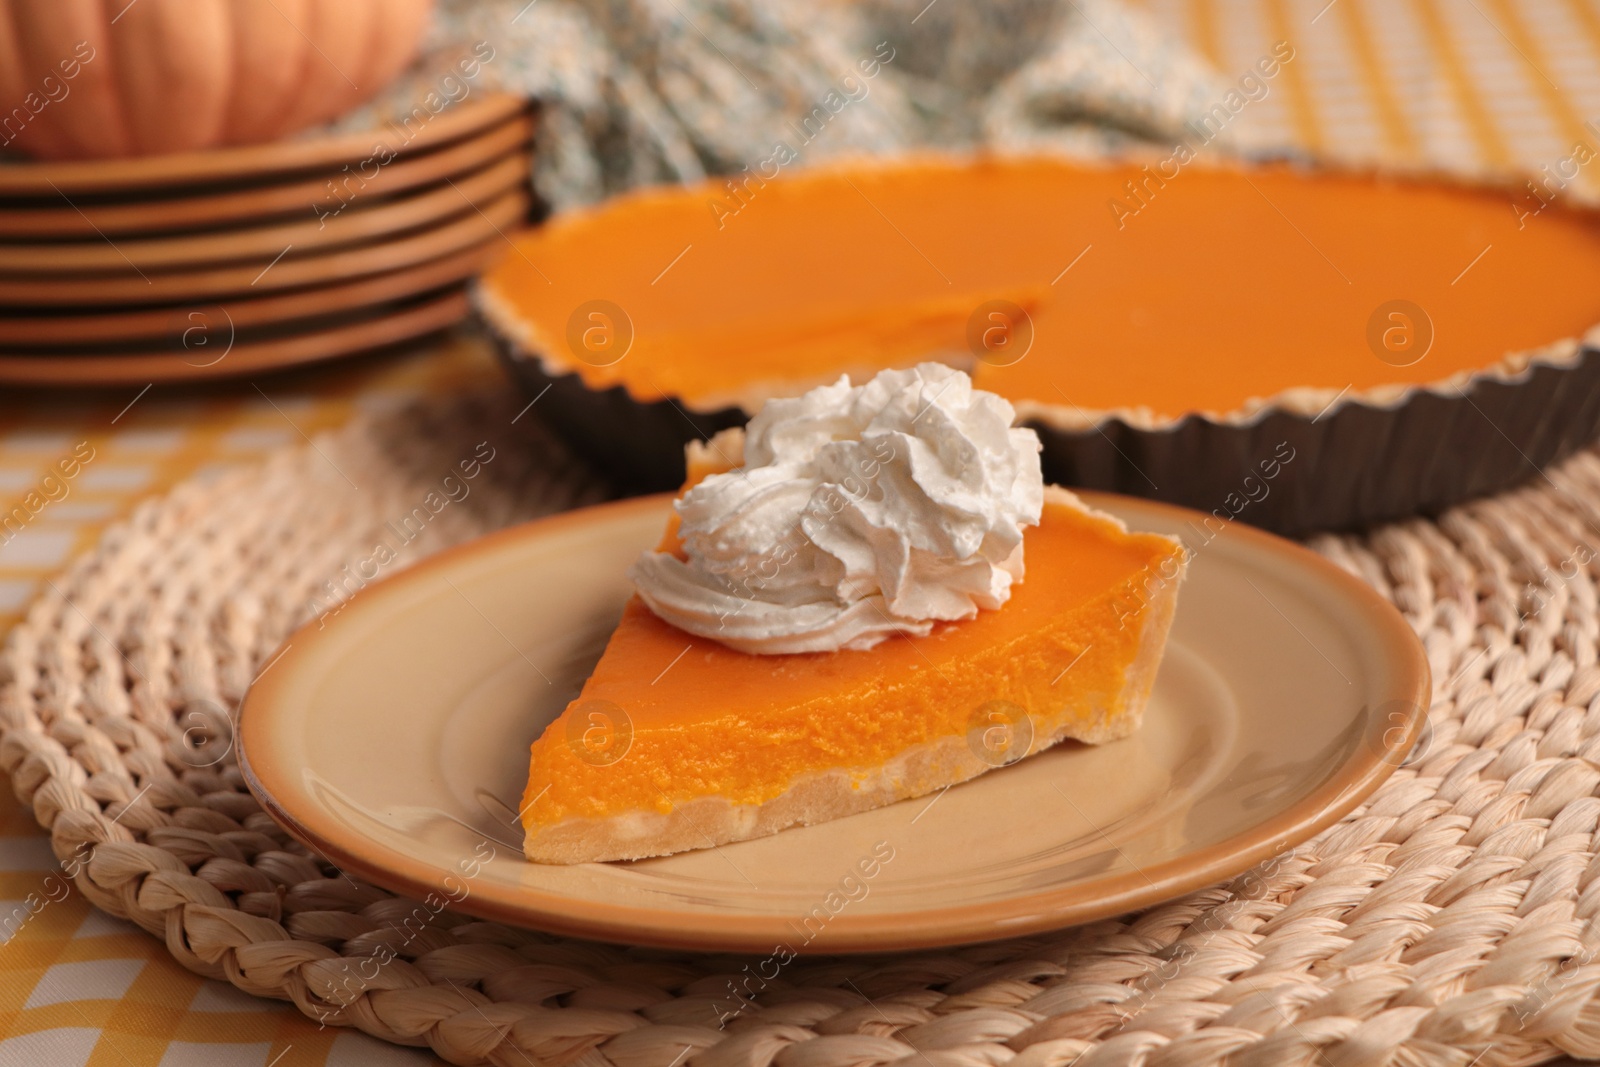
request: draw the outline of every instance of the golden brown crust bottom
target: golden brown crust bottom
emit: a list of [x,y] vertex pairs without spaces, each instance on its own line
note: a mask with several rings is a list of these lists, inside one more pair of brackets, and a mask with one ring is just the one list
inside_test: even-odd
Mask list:
[[[965,734],[914,747],[882,767],[867,773],[836,769],[805,776],[779,795],[761,804],[735,804],[720,796],[700,797],[676,806],[669,812],[634,812],[603,819],[573,819],[527,830],[524,849],[527,859],[543,863],[561,864],[649,858],[766,836],[792,826],[812,825],[941,790],[995,768],[972,751]],[[1030,756],[1068,738],[1095,745],[1127,736],[1139,726],[1158,670],[1175,609],[1180,575],[1154,589],[1141,615],[1138,651],[1127,671],[1122,690],[1111,708],[1095,708],[1089,717],[1073,712],[1046,729],[1037,721]],[[1050,486],[1047,500],[1077,499]]]

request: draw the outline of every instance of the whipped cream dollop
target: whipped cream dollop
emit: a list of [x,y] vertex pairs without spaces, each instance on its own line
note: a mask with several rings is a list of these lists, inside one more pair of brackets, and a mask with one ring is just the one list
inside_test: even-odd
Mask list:
[[846,377],[795,398],[770,400],[746,427],[743,467],[705,478],[676,503],[685,560],[663,552],[646,552],[628,572],[643,600],[658,616],[680,628],[746,652],[772,654],[870,648],[895,633],[926,635],[936,621],[964,619],[1003,605],[1024,573],[1022,527],[1039,523],[1043,494],[1039,440],[1033,430],[1013,428],[1014,408],[998,395],[975,389],[963,371],[932,363],[882,372],[858,387]]

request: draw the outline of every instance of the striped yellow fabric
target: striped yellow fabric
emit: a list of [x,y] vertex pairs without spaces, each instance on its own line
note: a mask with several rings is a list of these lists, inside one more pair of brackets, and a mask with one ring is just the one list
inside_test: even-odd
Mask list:
[[[1578,143],[1600,153],[1600,8],[1588,0],[1145,0],[1139,5],[1153,18],[1190,42],[1226,75],[1244,71],[1277,40],[1289,41],[1297,52],[1265,102],[1253,104],[1250,120],[1262,136],[1345,160],[1427,165],[1462,170],[1514,167],[1567,180]],[[1592,192],[1600,190],[1599,166],[1578,167],[1575,180]]]
[[[1226,76],[1241,73],[1278,41],[1288,41],[1297,53],[1267,97],[1241,118],[1265,138],[1338,158],[1469,170],[1515,166],[1564,182],[1580,143],[1600,154],[1600,4],[1586,0],[1141,0],[1146,13],[1190,43]],[[408,397],[497,379],[482,348],[465,342],[430,346],[405,359],[363,362],[200,392],[166,387],[57,398],[14,396],[0,400],[0,631],[11,627],[37,589],[140,498],[219,465],[246,462],[340,423],[363,406],[402,403]],[[225,984],[199,979],[170,960],[160,940],[92,910],[61,878],[47,841],[6,790],[0,793],[0,1064],[117,1067],[357,1067],[438,1062],[425,1051],[392,1049],[352,1033],[319,1029],[290,1006],[248,998]],[[1599,165],[1575,175],[1591,191],[1600,190]]]

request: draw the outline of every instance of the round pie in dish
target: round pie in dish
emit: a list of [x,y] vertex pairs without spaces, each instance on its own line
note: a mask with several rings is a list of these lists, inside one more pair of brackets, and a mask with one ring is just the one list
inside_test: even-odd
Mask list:
[[1289,533],[1359,525],[1434,509],[1518,483],[1593,438],[1600,427],[1600,365],[1589,343],[1600,317],[1600,222],[1593,211],[1516,190],[1440,179],[1276,165],[1248,168],[1161,160],[1097,164],[1042,157],[925,157],[642,192],[559,218],[528,234],[481,281],[478,305],[522,381],[544,399],[540,412],[631,488],[666,488],[682,482],[681,444],[743,421],[770,396],[795,395],[820,383],[938,357],[972,371],[976,386],[1004,395],[1043,437],[1046,480],[1158,498]]

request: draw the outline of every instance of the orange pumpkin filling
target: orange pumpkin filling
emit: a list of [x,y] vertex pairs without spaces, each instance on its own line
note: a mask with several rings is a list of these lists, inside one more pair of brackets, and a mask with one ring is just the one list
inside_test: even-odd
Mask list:
[[[1583,332],[1600,322],[1600,228],[1591,212],[1540,205],[1529,193],[1274,166],[1249,171],[1191,165],[1169,178],[1132,166],[1097,166],[1037,158],[966,162],[942,160],[803,172],[742,186],[737,197],[722,183],[641,193],[528,233],[485,279],[486,298],[512,314],[526,341],[598,389],[622,383],[637,400],[676,396],[702,408],[742,398],[794,393],[844,372],[862,376],[940,354],[969,367],[985,350],[968,341],[975,309],[1001,299],[1030,310],[1034,337],[1026,358],[976,361],[974,384],[1010,398],[1096,411],[1141,407],[1168,419],[1193,411],[1226,413],[1292,388],[1356,389],[1438,381]],[[586,319],[629,343],[625,357],[574,358],[574,310],[598,298],[621,308],[626,320]],[[1401,299],[1421,309],[1427,321],[1390,320],[1379,308]],[[1375,336],[1397,325],[1389,358],[1374,354]]]
[[[574,819],[601,819],[628,812],[665,812],[699,796],[719,796],[739,805],[768,802],[805,775],[842,768],[867,774],[916,746],[969,733],[988,702],[1004,700],[1027,712],[1041,734],[1073,720],[1111,719],[1121,712],[1129,669],[1137,654],[1153,583],[1175,580],[1183,552],[1174,541],[1153,535],[1124,533],[1112,520],[1047,501],[1041,523],[1025,532],[1026,575],[1004,607],[962,622],[942,624],[926,637],[894,637],[870,650],[798,655],[750,655],[686,633],[657,618],[637,597],[632,598],[598,665],[579,696],[533,745],[522,821],[529,831]],[[916,781],[905,781],[902,796],[928,791]]]

